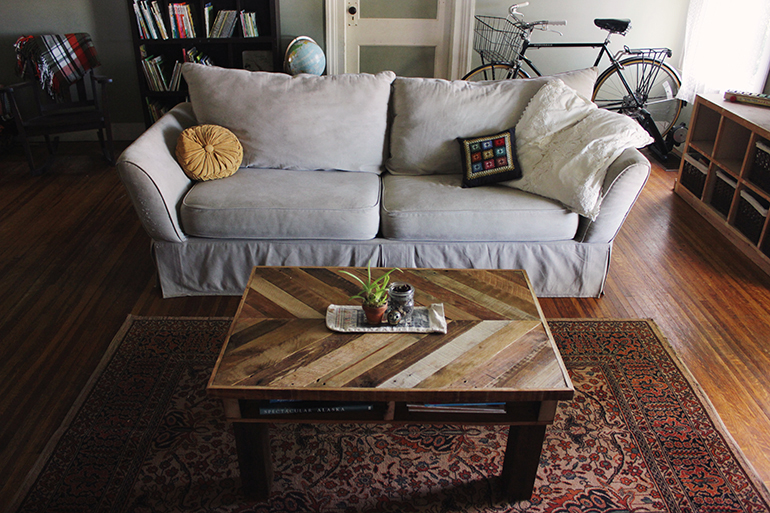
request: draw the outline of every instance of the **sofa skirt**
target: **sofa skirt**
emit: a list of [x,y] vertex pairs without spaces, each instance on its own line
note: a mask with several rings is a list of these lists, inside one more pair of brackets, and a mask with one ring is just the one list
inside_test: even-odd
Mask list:
[[525,269],[538,297],[598,297],[602,294],[609,266],[612,243],[579,243],[575,241],[513,243],[509,242],[416,243],[379,239],[367,241],[316,241],[216,240],[191,238],[184,242],[153,241],[153,250],[163,297],[222,295],[242,295],[253,267],[258,265],[277,266],[365,266],[370,262],[375,267],[430,268]]

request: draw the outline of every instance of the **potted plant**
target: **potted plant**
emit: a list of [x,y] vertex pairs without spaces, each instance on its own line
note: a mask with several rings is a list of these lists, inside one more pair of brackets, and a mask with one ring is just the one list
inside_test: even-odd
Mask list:
[[402,272],[397,268],[391,269],[375,280],[372,280],[371,263],[368,264],[367,271],[367,282],[357,276],[347,271],[340,271],[353,278],[362,285],[359,293],[349,299],[360,299],[368,323],[372,325],[380,325],[387,308],[389,283],[390,279],[390,274],[396,271]]

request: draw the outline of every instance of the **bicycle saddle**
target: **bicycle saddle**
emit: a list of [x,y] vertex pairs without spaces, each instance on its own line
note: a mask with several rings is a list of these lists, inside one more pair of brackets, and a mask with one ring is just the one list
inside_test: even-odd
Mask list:
[[604,30],[608,30],[612,33],[623,33],[627,31],[630,25],[631,21],[628,19],[595,19],[594,22],[596,26]]

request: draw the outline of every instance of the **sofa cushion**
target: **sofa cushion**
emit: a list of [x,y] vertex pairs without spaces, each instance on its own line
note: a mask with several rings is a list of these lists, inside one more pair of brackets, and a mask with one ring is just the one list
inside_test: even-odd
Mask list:
[[524,192],[497,185],[474,188],[461,188],[461,175],[404,176],[385,173],[382,177],[383,188],[381,213],[382,233],[385,238],[412,241],[557,241],[574,239],[580,216],[567,210],[557,202]]
[[234,132],[244,147],[244,167],[304,170],[326,169],[355,171],[380,172],[384,160],[390,86],[396,75],[390,71],[376,74],[346,74],[330,76],[293,75],[220,68],[187,63],[182,68],[198,123],[222,125]]
[[[413,175],[462,173],[462,161],[456,145],[456,139],[480,136],[502,131],[515,126],[531,98],[551,77],[483,82],[451,81],[425,78],[399,78],[393,82],[393,117],[391,133],[390,152],[387,167],[391,173]],[[596,67],[555,75],[587,98],[591,97],[597,74]]]
[[242,168],[235,174],[225,179],[195,184],[184,198],[180,211],[182,225],[185,233],[192,236],[225,239],[306,239],[369,240],[377,235],[379,224],[380,184],[378,175],[367,173],[298,171]]
[[175,154],[180,165],[187,176],[194,180],[199,180],[203,181],[224,178],[237,172],[241,164],[243,155],[242,147],[236,136],[226,128],[215,125],[197,125],[184,130],[177,139]]

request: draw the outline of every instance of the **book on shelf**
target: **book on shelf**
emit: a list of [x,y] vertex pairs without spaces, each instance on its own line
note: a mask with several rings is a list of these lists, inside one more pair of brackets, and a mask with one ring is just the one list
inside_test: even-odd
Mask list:
[[241,11],[240,14],[243,37],[257,37],[259,36],[257,24],[256,19],[256,12],[251,12]]
[[[140,48],[140,53],[142,57],[142,65],[147,84],[149,89],[156,92],[175,91],[179,91],[181,84],[181,71],[182,63],[188,61],[187,51],[183,50],[183,61],[176,60],[174,64],[170,76],[168,73],[168,67],[163,56],[151,56],[147,54],[146,49],[143,44]],[[195,58],[207,60],[208,58],[193,49]]]
[[153,122],[157,121],[161,117],[169,110],[169,106],[161,103],[157,101],[153,101],[149,98],[146,98],[146,100],[148,111]]
[[189,62],[198,63],[209,66],[215,65],[211,58],[195,48],[193,47],[189,49],[183,49],[183,62]]
[[170,24],[172,37],[177,38],[196,38],[195,24],[193,18],[192,9],[188,3],[169,3],[168,7]]
[[446,413],[495,414],[506,414],[505,403],[499,402],[493,403],[453,403],[431,404],[407,404],[408,411],[413,412]]
[[204,9],[204,17],[205,33],[205,37],[207,38],[211,37],[211,20],[213,12],[213,6],[210,2],[205,4]]
[[229,38],[233,35],[238,16],[236,10],[222,10],[218,11],[211,29],[210,38]]
[[165,23],[161,15],[159,5],[157,1],[149,2],[145,0],[134,0],[133,6],[139,30],[140,37],[143,39],[168,39],[168,32],[166,29]]
[[316,413],[332,413],[356,411],[356,412],[367,411],[372,411],[374,406],[372,403],[348,402],[318,401],[270,401],[270,404],[259,408],[260,415],[280,415],[293,414]]
[[142,60],[142,64],[148,87],[152,91],[161,92],[170,90],[166,79],[164,70],[165,64],[163,56],[151,56]]

